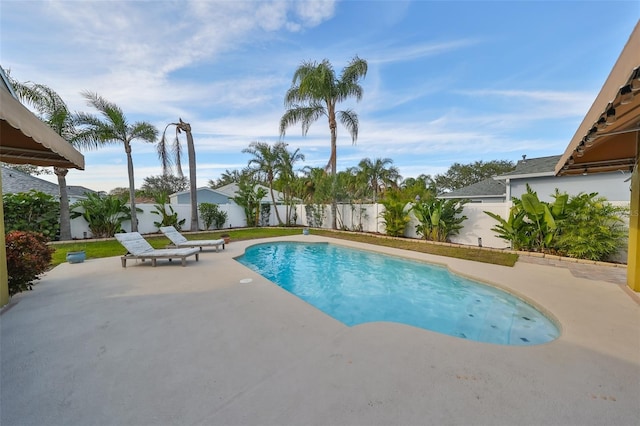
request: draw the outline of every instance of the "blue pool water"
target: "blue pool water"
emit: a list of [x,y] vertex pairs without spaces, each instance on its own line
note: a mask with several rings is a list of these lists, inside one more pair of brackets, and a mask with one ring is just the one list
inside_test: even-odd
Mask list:
[[557,327],[547,318],[529,304],[506,292],[450,273],[446,268],[415,261],[323,243],[315,244],[287,242],[252,245],[236,260],[348,326],[375,321],[397,322],[476,341],[509,345],[533,345],[552,341],[560,335]]

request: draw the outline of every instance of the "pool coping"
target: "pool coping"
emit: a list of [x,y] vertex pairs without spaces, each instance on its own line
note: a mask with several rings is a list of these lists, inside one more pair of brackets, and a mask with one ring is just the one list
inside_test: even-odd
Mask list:
[[[1,325],[2,377],[0,422],[4,424],[347,424],[633,424],[640,415],[637,399],[640,394],[640,307],[617,284],[575,277],[565,268],[519,262],[512,268],[310,235],[231,242],[223,252],[202,252],[199,262],[189,261],[185,267],[162,262],[155,268],[137,261],[122,269],[118,257],[90,260],[80,264],[62,264],[46,273],[32,291],[15,296],[10,310],[3,310]],[[370,323],[348,328],[232,259],[251,245],[271,241],[316,241],[367,249],[448,266],[453,272],[500,285],[552,312],[562,326],[562,335],[553,342],[531,346],[506,346],[470,341],[409,326],[390,323]]]

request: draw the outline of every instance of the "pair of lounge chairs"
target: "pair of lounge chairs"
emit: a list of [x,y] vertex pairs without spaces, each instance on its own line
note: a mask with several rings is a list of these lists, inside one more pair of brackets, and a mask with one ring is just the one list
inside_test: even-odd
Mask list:
[[221,244],[224,250],[224,240],[200,240],[190,241],[185,238],[172,226],[161,228],[161,231],[171,240],[173,248],[161,249],[155,249],[137,232],[123,233],[115,234],[115,238],[127,249],[128,253],[121,257],[122,267],[125,268],[127,259],[138,259],[144,261],[149,258],[155,268],[157,259],[181,259],[182,266],[186,266],[186,258],[194,254],[197,262],[199,259],[199,253],[204,247],[213,246],[218,250]]

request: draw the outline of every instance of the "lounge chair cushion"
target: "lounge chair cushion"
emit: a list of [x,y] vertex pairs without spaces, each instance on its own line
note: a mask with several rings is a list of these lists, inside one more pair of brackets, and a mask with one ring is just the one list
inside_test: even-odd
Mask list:
[[171,241],[174,246],[179,247],[200,247],[201,251],[203,247],[215,246],[217,252],[219,246],[222,246],[223,250],[225,248],[224,239],[210,240],[188,240],[179,232],[172,226],[168,226],[166,227],[160,227],[161,232]]
[[115,234],[115,238],[127,249],[128,253],[122,257],[122,266],[126,268],[126,259],[130,258],[141,259],[143,260],[148,259],[152,259],[152,265],[156,266],[156,259],[161,258],[166,258],[170,260],[173,258],[178,258],[182,259],[182,266],[186,265],[186,257],[195,255],[197,261],[199,260],[198,255],[199,249],[195,248],[160,249],[155,249],[137,232],[132,232],[128,233],[123,233]]

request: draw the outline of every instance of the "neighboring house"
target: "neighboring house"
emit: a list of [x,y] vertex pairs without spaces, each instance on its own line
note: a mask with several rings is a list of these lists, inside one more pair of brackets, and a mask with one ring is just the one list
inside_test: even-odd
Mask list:
[[[59,186],[56,184],[5,166],[0,166],[2,175],[2,191],[4,194],[11,193],[17,193],[28,192],[31,190],[36,190],[55,197],[56,199],[59,198]],[[85,198],[85,193],[96,193],[96,191],[80,186],[67,186],[69,201],[71,204],[79,199]]]
[[[233,183],[214,189],[207,187],[202,187],[197,189],[197,198],[199,204],[204,202],[218,204],[235,204],[233,199],[237,194],[239,190],[239,187],[237,183]],[[182,192],[175,193],[170,196],[170,202],[173,204],[190,204],[190,191],[184,191]],[[256,185],[255,189],[262,188],[268,194],[263,197],[261,203],[264,204],[272,204],[270,192],[268,187],[261,185]],[[282,204],[282,200],[284,199],[284,194],[274,189],[275,204]]]
[[493,178],[489,178],[468,186],[441,195],[437,198],[450,199],[468,199],[473,203],[497,203],[504,202],[506,198],[506,186],[504,181],[498,181]]
[[[231,183],[224,186],[215,189],[231,198],[235,197],[239,190],[239,185],[236,183]],[[261,203],[264,204],[272,204],[271,194],[269,188],[263,185],[257,184],[255,187],[255,191],[259,188],[263,189],[267,194],[262,198]],[[283,193],[274,189],[273,192],[275,200],[275,204],[283,204],[284,197]]]
[[[203,203],[224,204],[228,204],[233,202],[227,195],[220,192],[220,191],[205,187],[197,188],[197,198],[198,204]],[[191,204],[190,195],[190,191],[182,191],[170,195],[170,204]]]
[[[527,183],[536,193],[541,201],[552,201],[556,188],[561,192],[565,192],[570,195],[596,192],[610,201],[619,202],[629,202],[630,194],[628,180],[631,174],[618,171],[614,172],[584,175],[556,176],[555,170],[561,155],[527,159],[526,157],[516,163],[515,170],[442,195],[439,198],[466,198],[474,202],[503,202],[510,201],[513,197],[520,198],[526,191]],[[490,183],[491,179],[496,183]]]

